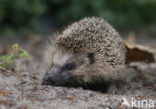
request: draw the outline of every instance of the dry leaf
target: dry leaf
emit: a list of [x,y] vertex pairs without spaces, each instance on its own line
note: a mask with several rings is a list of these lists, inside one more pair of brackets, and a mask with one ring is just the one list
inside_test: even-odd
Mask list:
[[128,36],[126,40],[125,41],[126,46],[129,48],[134,48],[135,46],[136,41],[134,32],[131,32]]
[[134,62],[143,61],[151,63],[149,62],[155,62],[156,52],[156,47],[152,47],[143,45],[138,45],[134,43],[136,43],[135,40],[135,35],[133,32],[129,34],[127,39],[125,40],[126,52],[126,64],[131,63],[129,62]]
[[140,45],[136,45],[132,48],[128,48],[130,47],[126,45],[128,44],[125,43],[126,47],[126,62],[127,64],[131,62],[135,62],[142,61],[149,62],[147,63],[155,62],[155,59],[156,49],[153,49],[147,46]]
[[73,101],[73,102],[77,102],[76,98],[71,96],[66,96],[63,98],[68,99],[69,99]]
[[9,91],[5,90],[0,90],[0,95],[8,97],[8,95],[11,93]]
[[14,103],[12,101],[4,100],[0,100],[0,105],[8,106],[12,106]]

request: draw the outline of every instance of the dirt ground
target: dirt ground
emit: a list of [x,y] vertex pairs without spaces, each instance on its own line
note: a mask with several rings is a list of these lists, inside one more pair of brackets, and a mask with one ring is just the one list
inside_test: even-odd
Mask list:
[[[99,91],[85,90],[81,88],[73,88],[59,87],[53,86],[41,85],[42,78],[44,77],[44,73],[46,68],[46,65],[43,60],[42,57],[44,47],[41,47],[45,44],[39,41],[43,39],[37,40],[33,39],[33,41],[21,42],[20,40],[16,42],[20,44],[31,53],[31,59],[28,60],[24,59],[20,59],[16,60],[16,65],[18,70],[15,72],[7,72],[0,69],[0,109],[132,109],[130,108],[137,109],[150,109],[149,104],[153,100],[155,108],[150,108],[152,109],[156,109],[156,63],[146,63],[142,62],[134,63],[127,65],[127,73],[128,83],[124,85],[119,89],[117,94],[111,94],[103,93]],[[8,43],[8,39],[0,39],[0,51],[1,55],[7,51],[7,47],[15,42],[12,41]],[[142,104],[145,106],[140,108],[138,107],[132,108],[134,107],[124,105],[126,99],[130,105],[133,99],[137,101],[136,105],[141,104],[141,100],[147,100],[147,108],[146,103]],[[149,40],[148,45],[151,44]]]

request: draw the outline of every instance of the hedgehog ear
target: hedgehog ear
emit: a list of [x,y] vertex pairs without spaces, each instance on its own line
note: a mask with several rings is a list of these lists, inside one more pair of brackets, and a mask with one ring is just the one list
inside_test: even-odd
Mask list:
[[89,60],[90,64],[94,63],[94,53],[87,53],[87,58],[89,58]]

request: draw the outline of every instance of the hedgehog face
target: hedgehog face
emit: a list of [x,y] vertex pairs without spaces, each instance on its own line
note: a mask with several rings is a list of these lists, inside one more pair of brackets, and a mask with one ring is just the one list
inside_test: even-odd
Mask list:
[[82,54],[73,53],[69,52],[64,52],[60,50],[57,50],[53,51],[53,56],[52,54],[51,61],[52,61],[50,66],[46,74],[45,75],[43,82],[43,84],[62,86],[82,86],[85,81],[86,83],[88,78],[89,78],[86,72],[87,72],[86,69],[88,69],[90,65],[94,63],[94,54],[92,53],[88,53],[82,56]]

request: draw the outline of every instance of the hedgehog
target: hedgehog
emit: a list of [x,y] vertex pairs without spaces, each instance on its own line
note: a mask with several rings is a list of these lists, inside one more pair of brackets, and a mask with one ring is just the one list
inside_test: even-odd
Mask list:
[[111,25],[107,23],[104,19],[95,17],[90,18],[85,18],[68,26],[62,33],[58,34],[58,33],[51,37],[52,38],[48,41],[51,42],[47,45],[45,54],[47,62],[48,69],[46,73],[42,83],[47,85],[66,86],[73,87],[96,88],[94,87],[106,88],[113,83],[117,83],[124,80],[125,64],[125,54],[126,50],[122,39],[119,34]]

